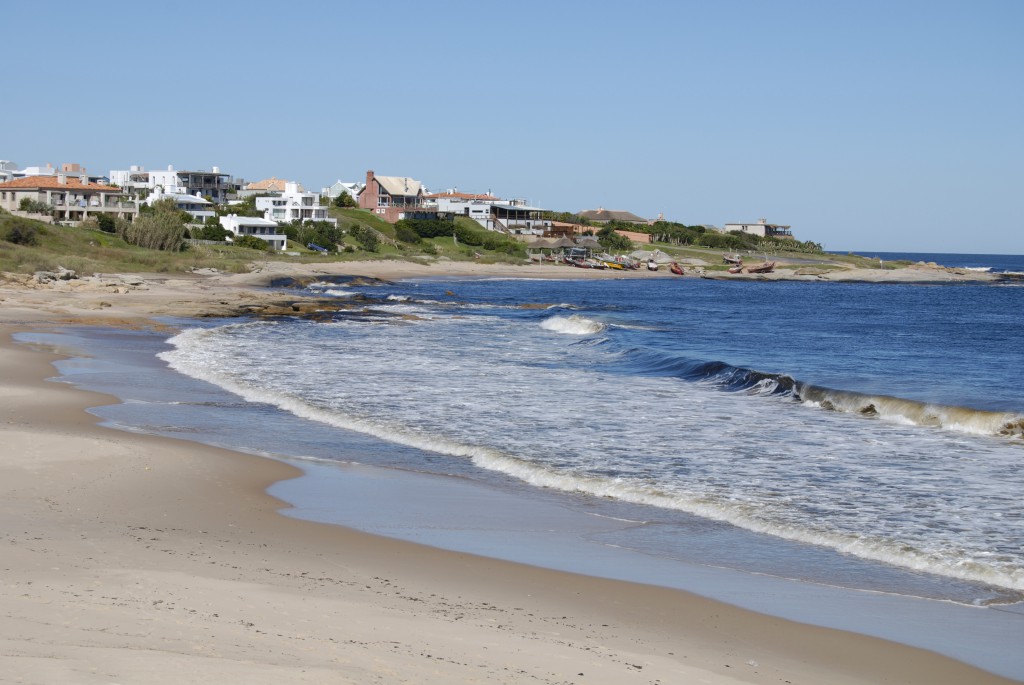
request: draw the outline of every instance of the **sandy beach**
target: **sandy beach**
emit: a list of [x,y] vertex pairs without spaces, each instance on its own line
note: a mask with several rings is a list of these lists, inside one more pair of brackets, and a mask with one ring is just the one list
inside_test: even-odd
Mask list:
[[[231,315],[302,307],[298,294],[264,287],[272,278],[342,275],[394,279],[430,276],[563,278],[622,276],[554,266],[419,265],[400,262],[357,262],[307,266],[268,263],[252,274],[106,275],[47,284],[0,277],[0,421],[3,542],[3,591],[0,595],[0,683],[751,683],[1013,683],[937,654],[872,638],[765,616],[675,590],[574,575],[416,545],[282,516],[283,503],[264,492],[270,484],[299,474],[285,463],[181,441],[102,428],[85,409],[116,400],[47,381],[62,351],[15,343],[12,334],[78,324],[136,327],[162,326],[153,317]],[[893,271],[875,273],[892,281]]]

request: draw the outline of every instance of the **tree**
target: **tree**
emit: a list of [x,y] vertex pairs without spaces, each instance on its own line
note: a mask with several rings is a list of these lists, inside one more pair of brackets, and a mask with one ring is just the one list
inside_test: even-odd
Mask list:
[[340,208],[354,208],[358,207],[358,204],[347,191],[342,191],[338,196],[334,198],[333,203],[334,206]]
[[632,249],[632,243],[628,238],[617,233],[615,228],[611,226],[606,226],[598,232],[597,236],[602,246],[607,250],[615,252],[625,252]]
[[32,213],[39,213],[43,214],[48,213],[52,210],[52,207],[46,203],[37,201],[31,198],[25,197],[19,203],[19,209],[22,211]]
[[256,209],[256,195],[251,195],[244,198],[238,203],[227,205],[215,205],[214,210],[218,216],[223,216],[231,214],[248,217],[262,217],[265,213]]

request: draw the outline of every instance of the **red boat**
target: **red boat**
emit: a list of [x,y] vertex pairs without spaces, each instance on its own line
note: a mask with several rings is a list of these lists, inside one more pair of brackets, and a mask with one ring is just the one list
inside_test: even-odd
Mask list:
[[674,274],[682,276],[684,273],[683,268],[679,266],[675,261],[670,264],[669,270]]

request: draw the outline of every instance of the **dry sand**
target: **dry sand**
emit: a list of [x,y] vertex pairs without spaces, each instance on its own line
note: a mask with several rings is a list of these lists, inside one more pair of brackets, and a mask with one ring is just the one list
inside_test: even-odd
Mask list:
[[[283,463],[185,442],[100,428],[84,410],[114,399],[43,381],[52,374],[53,352],[11,343],[11,332],[59,327],[65,322],[147,325],[147,317],[233,309],[283,294],[254,289],[267,272],[255,276],[119,277],[36,288],[0,283],[0,518],[3,550],[0,601],[0,683],[792,683],[1011,683],[941,656],[875,639],[764,616],[678,591],[578,576],[434,549],[280,516],[281,503],[264,493],[267,485],[298,473]],[[390,278],[440,274],[426,267],[366,263],[342,265],[338,272]],[[456,275],[510,275],[507,269],[465,269]]]

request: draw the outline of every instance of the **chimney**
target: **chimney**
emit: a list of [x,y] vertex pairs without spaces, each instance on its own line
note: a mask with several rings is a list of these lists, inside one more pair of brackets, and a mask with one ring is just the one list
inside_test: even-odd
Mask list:
[[213,166],[212,168],[212,172],[215,174],[219,174],[220,172],[220,168],[217,166]]
[[374,171],[372,170],[368,170],[366,174],[366,186],[369,187],[374,177]]
[[57,180],[58,184],[62,185],[66,185],[66,176],[63,172],[59,172],[58,174],[57,172]]

